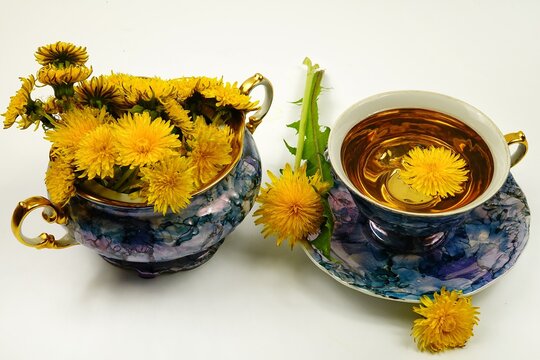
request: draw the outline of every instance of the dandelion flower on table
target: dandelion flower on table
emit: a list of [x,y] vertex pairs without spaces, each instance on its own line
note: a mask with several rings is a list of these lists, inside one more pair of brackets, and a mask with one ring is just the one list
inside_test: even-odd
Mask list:
[[406,154],[402,160],[402,165],[403,169],[400,173],[400,178],[418,192],[428,196],[440,196],[443,198],[457,194],[463,191],[463,183],[468,180],[468,175],[469,170],[465,169],[467,165],[466,161],[458,154],[446,148],[430,146],[429,148],[416,147],[412,149]]
[[416,341],[419,349],[423,351],[437,352],[458,347],[463,347],[467,341],[473,334],[473,328],[478,322],[478,308],[472,306],[470,297],[463,297],[461,291],[448,291],[443,287],[439,293],[434,293],[433,298],[424,295],[420,300],[420,305],[412,310],[424,318],[414,320],[412,334]]
[[39,47],[35,53],[35,57],[38,63],[44,66],[51,65],[57,66],[62,64],[84,65],[89,58],[85,47],[77,46],[70,43],[60,41],[55,43]]
[[264,237],[275,236],[278,246],[287,239],[292,249],[296,243],[303,241],[310,235],[318,232],[324,220],[322,198],[318,190],[328,189],[328,185],[322,182],[320,177],[307,177],[305,164],[295,171],[287,163],[281,177],[275,176],[272,172],[268,172],[271,182],[266,184],[266,188],[262,189],[257,201],[260,205],[254,215],[256,219],[255,223],[263,225],[262,233]]
[[53,143],[53,148],[55,153],[60,153],[69,161],[73,160],[77,151],[81,141],[85,135],[104,123],[108,116],[105,109],[86,108],[75,108],[67,112],[63,113],[55,128],[46,132],[45,138]]
[[125,114],[119,121],[115,129],[118,153],[118,164],[126,166],[135,167],[155,163],[167,157],[177,154],[182,145],[177,135],[172,133],[173,127],[170,123],[158,118],[152,120],[150,115],[146,112],[139,114]]
[[181,156],[172,156],[162,160],[155,164],[140,168],[141,178],[143,185],[140,195],[146,199],[148,203],[153,204],[156,212],[166,213],[170,207],[172,212],[177,212],[185,208],[190,202],[191,195],[195,189],[193,180],[194,170],[193,165],[189,158]]
[[75,156],[75,162],[78,171],[83,171],[81,177],[87,177],[90,181],[96,177],[103,178],[114,176],[114,167],[117,157],[117,153],[115,145],[115,138],[112,126],[105,124],[99,126],[84,136],[81,141]]
[[46,85],[56,86],[60,85],[71,84],[85,80],[90,76],[92,72],[92,68],[89,68],[83,65],[71,65],[64,67],[57,67],[52,64],[50,64],[43,67],[38,71],[37,76],[38,80],[42,83]]
[[28,108],[32,101],[30,95],[33,90],[35,86],[35,79],[33,75],[31,75],[27,78],[20,78],[22,84],[21,88],[17,91],[15,95],[11,97],[10,102],[6,111],[3,115],[5,117],[4,124],[4,129],[10,128],[14,124],[18,117],[27,117]]
[[53,161],[49,162],[49,166],[46,173],[45,182],[48,193],[52,202],[63,207],[75,193],[75,172],[67,160],[60,156],[57,156]]
[[232,159],[232,147],[231,143],[233,135],[229,126],[225,125],[221,126],[217,126],[212,124],[207,125],[203,118],[199,117],[195,122],[195,127],[193,131],[193,136],[187,140],[188,147],[192,150],[189,154],[195,166],[195,176],[199,185],[205,184],[216,176],[223,167],[231,163]]

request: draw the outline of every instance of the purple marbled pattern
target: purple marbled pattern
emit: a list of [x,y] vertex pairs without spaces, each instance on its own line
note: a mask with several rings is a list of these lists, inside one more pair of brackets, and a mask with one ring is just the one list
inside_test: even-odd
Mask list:
[[241,222],[251,209],[259,190],[261,179],[261,167],[260,158],[253,137],[246,129],[242,156],[238,163],[229,174],[213,187],[191,199],[191,203],[187,207],[177,214],[169,212],[165,215],[153,212],[153,207],[135,207],[114,206],[77,196],[70,201],[66,209],[69,217],[67,229],[76,241],[93,250],[116,265],[137,270],[145,276],[165,272],[191,268],[201,263],[200,259],[208,259],[217,249],[224,239]]
[[443,286],[449,289],[462,290],[464,294],[471,294],[480,290],[505,273],[513,266],[525,247],[529,236],[530,213],[525,196],[510,174],[507,181],[495,196],[468,214],[464,222],[455,229],[455,233],[439,246],[429,251],[417,254],[403,253],[385,248],[373,239],[366,218],[360,213],[354,200],[349,191],[338,181],[330,193],[330,203],[335,219],[335,227],[331,244],[331,259],[326,258],[314,248],[306,248],[307,252],[311,259],[334,278],[362,292],[388,299],[417,302],[422,295],[437,291]]

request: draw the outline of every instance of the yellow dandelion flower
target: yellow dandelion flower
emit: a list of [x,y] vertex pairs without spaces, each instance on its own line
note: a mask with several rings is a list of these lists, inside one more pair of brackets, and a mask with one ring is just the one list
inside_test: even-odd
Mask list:
[[466,161],[458,154],[450,150],[443,147],[436,147],[432,146],[426,149],[418,147],[413,148],[406,154],[402,160],[403,169],[400,173],[400,178],[414,189],[422,194],[430,196],[435,196],[439,195],[443,198],[454,195],[463,191],[463,184],[468,178],[467,174],[469,171],[465,169],[467,165]]
[[83,65],[71,65],[64,67],[57,67],[52,64],[50,64],[43,67],[38,71],[37,76],[38,80],[42,83],[48,85],[54,86],[67,84],[71,84],[85,80],[90,76],[92,72],[92,68],[89,68]]
[[52,142],[55,153],[59,153],[70,161],[74,159],[80,143],[84,136],[88,133],[92,131],[105,122],[108,116],[105,109],[100,110],[93,108],[85,107],[80,109],[76,108],[62,114],[61,120],[54,129],[47,131],[45,135],[46,139]]
[[317,173],[309,178],[309,183],[313,186],[317,193],[322,194],[329,190],[331,185],[327,182],[323,181],[322,175],[317,171]]
[[222,86],[223,82],[221,79],[204,77],[205,76],[201,77],[196,77],[197,81],[195,87],[195,91],[202,93],[210,89],[210,90],[215,87]]
[[126,101],[130,104],[134,105],[140,103],[141,101],[148,102],[154,99],[159,99],[161,100],[169,98],[174,98],[176,95],[176,88],[169,82],[158,77],[149,78],[139,77],[123,77],[121,85],[125,93]]
[[167,157],[178,153],[177,151],[182,145],[177,135],[171,133],[174,128],[170,123],[158,118],[152,121],[150,115],[146,112],[139,114],[125,114],[119,121],[115,129],[119,156],[118,159],[118,164],[132,167],[141,166],[159,161]]
[[129,100],[128,95],[133,84],[140,80],[140,78],[132,75],[121,73],[112,73],[109,75],[102,75],[103,81],[110,85],[115,87],[117,91],[121,94],[122,98],[121,103],[123,108],[128,109],[135,105],[137,99],[133,99]]
[[219,106],[229,106],[239,110],[251,111],[257,109],[258,102],[251,102],[249,96],[241,93],[236,83],[233,84],[227,83],[210,87],[206,89],[201,92],[202,95],[208,98],[215,98],[217,102],[216,105]]
[[433,299],[427,296],[423,296],[420,300],[420,306],[413,308],[413,311],[424,317],[414,321],[412,334],[420,350],[435,352],[458,347],[463,347],[467,341],[473,334],[473,327],[479,322],[477,306],[473,308],[470,297],[461,297],[461,291],[448,291],[443,287],[439,293],[435,293]]
[[112,83],[108,82],[106,76],[99,76],[81,82],[74,87],[75,93],[76,93],[80,104],[100,108],[104,106],[110,111],[120,109],[125,107],[123,95],[117,86]]
[[57,99],[54,97],[49,97],[44,103],[43,101],[42,107],[43,111],[47,113],[48,114],[57,114],[61,112]]
[[292,249],[297,242],[303,242],[309,234],[316,234],[324,220],[322,198],[313,185],[325,188],[319,178],[308,178],[306,174],[306,168],[305,164],[294,172],[290,165],[286,164],[281,177],[279,178],[269,171],[268,174],[271,180],[271,184],[266,183],[266,188],[262,189],[257,201],[261,205],[254,213],[256,225],[263,224],[262,234],[265,238],[271,235],[277,236],[277,245],[281,244],[283,240],[288,240]]
[[180,129],[184,135],[188,135],[193,133],[194,128],[194,124],[189,115],[189,111],[185,110],[178,102],[172,99],[161,102],[172,124]]
[[44,66],[51,64],[55,65],[62,64],[84,65],[84,64],[88,59],[88,55],[85,47],[81,47],[70,43],[60,41],[53,44],[39,47],[35,53],[35,57],[38,63]]
[[117,156],[114,133],[111,125],[105,124],[99,126],[84,136],[81,141],[75,156],[75,163],[78,171],[84,171],[80,177],[86,177],[90,180],[96,177],[103,178],[114,176],[114,167]]
[[107,82],[112,84],[120,88],[122,88],[124,83],[129,83],[133,79],[138,77],[129,74],[119,73],[114,73],[114,72],[109,75],[102,75]]
[[183,101],[192,96],[195,91],[198,81],[199,81],[197,77],[184,77],[182,78],[172,79],[168,81],[176,88],[176,100]]
[[75,195],[75,188],[74,184],[75,180],[75,175],[70,163],[60,156],[55,158],[55,160],[50,162],[46,173],[45,184],[50,198],[53,203],[63,206],[68,202],[71,197]]
[[190,156],[196,168],[195,173],[196,178],[199,185],[205,184],[214,178],[223,167],[231,163],[232,159],[232,148],[231,143],[233,135],[229,126],[225,125],[219,127],[213,124],[207,125],[203,118],[199,117],[195,122],[195,127],[193,133],[193,137],[187,140],[188,147],[191,148]]
[[141,191],[141,196],[146,199],[148,203],[153,204],[156,212],[166,213],[168,209],[175,213],[185,208],[190,202],[191,195],[195,189],[193,178],[193,172],[194,168],[189,158],[178,156],[171,156],[153,165],[140,168],[142,176],[143,187]]
[[4,128],[6,129],[11,127],[15,122],[19,116],[23,118],[27,116],[27,108],[32,100],[31,99],[30,95],[33,90],[35,86],[35,79],[33,75],[31,75],[27,78],[20,78],[22,84],[21,88],[17,91],[15,95],[11,97],[6,113],[1,115],[5,117],[4,124]]

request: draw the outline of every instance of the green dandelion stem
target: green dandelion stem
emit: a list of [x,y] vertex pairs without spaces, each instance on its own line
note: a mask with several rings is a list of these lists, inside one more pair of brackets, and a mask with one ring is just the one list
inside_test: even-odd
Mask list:
[[324,71],[320,69],[318,64],[313,65],[309,58],[305,58],[304,63],[308,68],[302,104],[300,121],[298,131],[298,137],[294,169],[297,170],[300,166],[303,155],[307,124],[311,116],[312,102],[317,100],[315,96],[315,89],[318,83],[320,84]]
[[56,119],[49,114],[42,110],[43,111],[39,111],[39,116],[41,116],[46,119],[55,127],[59,126],[58,125],[58,123]]
[[131,185],[132,180],[137,176],[138,172],[138,167],[134,168],[129,168],[125,171],[123,172],[122,176],[121,176],[113,187],[113,190],[120,192],[122,192],[129,188]]

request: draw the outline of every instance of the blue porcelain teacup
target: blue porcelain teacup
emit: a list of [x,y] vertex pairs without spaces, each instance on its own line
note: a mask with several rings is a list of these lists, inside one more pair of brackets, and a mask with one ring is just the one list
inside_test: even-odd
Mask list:
[[[484,203],[497,193],[508,177],[510,169],[524,157],[528,146],[525,136],[521,131],[514,133],[503,135],[497,127],[485,114],[463,101],[447,96],[431,92],[419,91],[395,91],[375,95],[354,104],[341,114],[332,127],[328,144],[328,156],[335,174],[350,191],[361,213],[369,224],[373,239],[378,243],[397,251],[418,253],[429,250],[441,244],[452,235],[456,228],[474,208]],[[366,148],[353,148],[346,146],[351,136],[353,128],[357,129],[378,113],[390,114],[404,109],[419,109],[439,113],[452,118],[466,127],[472,129],[484,143],[492,160],[490,164],[473,164],[477,167],[490,166],[492,171],[484,189],[474,196],[468,203],[436,212],[421,209],[412,211],[388,205],[359,188],[353,181],[344,164],[344,151],[348,152],[353,151],[358,153],[358,159],[365,155]],[[384,128],[386,123],[379,125],[375,122],[370,120],[372,129],[354,135],[365,136],[365,143],[380,141],[379,147],[383,141],[372,135],[378,131],[385,132],[385,136],[416,141],[414,137],[423,137],[423,132],[430,131],[427,126],[423,129],[421,125],[416,125],[416,135],[401,133],[398,127]],[[453,138],[442,139],[445,135],[436,133],[429,135],[435,138],[440,137],[442,144],[456,144]],[[474,138],[467,138],[458,146],[467,146],[474,149],[477,145]],[[509,144],[516,144],[515,152],[510,152]],[[373,177],[372,173],[364,175]],[[363,168],[357,171],[367,171]]]

